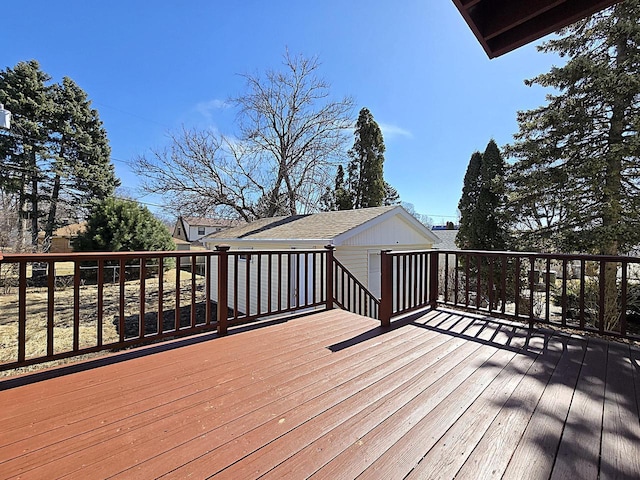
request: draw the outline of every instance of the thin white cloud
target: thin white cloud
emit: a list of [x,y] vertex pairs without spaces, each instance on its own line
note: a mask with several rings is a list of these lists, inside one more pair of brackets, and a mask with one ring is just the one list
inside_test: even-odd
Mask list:
[[200,102],[195,106],[195,110],[205,117],[206,119],[211,120],[214,111],[226,109],[230,107],[229,103],[223,100],[218,99],[214,99],[204,102]]
[[378,124],[382,131],[384,139],[386,140],[401,137],[410,138],[414,137],[411,132],[398,126],[384,123],[378,123]]

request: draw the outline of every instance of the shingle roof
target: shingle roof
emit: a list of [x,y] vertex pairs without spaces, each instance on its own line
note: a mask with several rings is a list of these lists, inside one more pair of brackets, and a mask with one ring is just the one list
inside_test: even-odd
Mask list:
[[85,231],[87,227],[87,222],[81,222],[64,226],[57,229],[53,232],[53,236],[58,237],[65,237],[69,238],[74,237]]
[[458,230],[431,230],[441,241],[437,246],[438,249],[445,250],[459,250],[455,242]]
[[399,206],[384,206],[361,209],[327,212],[305,215],[299,215],[288,217],[283,216],[259,219],[250,223],[208,235],[205,239],[232,239],[236,238],[247,239],[279,240],[290,239],[321,239],[330,240],[398,207]]
[[225,227],[231,227],[239,225],[242,222],[238,220],[233,220],[217,218],[193,217],[182,217],[187,224],[191,226],[197,226],[214,227],[218,226]]

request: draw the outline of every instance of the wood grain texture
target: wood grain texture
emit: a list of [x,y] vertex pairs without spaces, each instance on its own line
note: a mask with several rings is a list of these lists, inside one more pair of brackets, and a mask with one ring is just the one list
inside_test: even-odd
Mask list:
[[338,310],[326,311],[217,337],[208,333],[199,341],[178,341],[171,347],[147,347],[114,355],[96,366],[91,363],[42,381],[36,375],[0,382],[0,477],[5,478],[243,478],[453,478],[549,478],[637,478],[639,453],[638,392],[639,370],[637,347],[528,329],[513,323],[439,308],[392,323],[391,328],[381,328],[378,321]]

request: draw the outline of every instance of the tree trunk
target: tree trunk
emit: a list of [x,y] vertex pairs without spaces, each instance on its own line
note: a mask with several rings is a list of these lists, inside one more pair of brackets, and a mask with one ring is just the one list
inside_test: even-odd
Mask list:
[[[623,143],[625,108],[626,102],[623,94],[614,93],[610,128],[609,133],[604,192],[602,221],[606,238],[602,246],[602,253],[606,255],[618,255],[620,244],[617,229],[622,223],[622,197],[623,193],[622,176],[622,155],[619,148]],[[617,326],[620,315],[618,304],[617,273],[617,262],[606,262],[604,270],[604,298],[601,303],[604,313],[604,324],[606,329],[611,330]],[[626,38],[617,38],[616,47],[616,66],[622,69],[627,57],[627,45]]]
[[57,207],[61,183],[61,179],[60,174],[56,174],[52,191],[47,221],[45,227],[45,239],[49,239],[52,237],[54,228],[57,211]]

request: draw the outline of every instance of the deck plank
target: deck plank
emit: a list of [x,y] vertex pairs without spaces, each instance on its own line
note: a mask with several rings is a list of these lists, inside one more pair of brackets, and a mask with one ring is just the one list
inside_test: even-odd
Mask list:
[[425,436],[420,442],[419,447],[423,456],[417,466],[407,475],[407,479],[439,479],[444,480],[453,478],[464,462],[469,454],[481,439],[504,404],[525,375],[535,360],[537,355],[516,354],[495,379],[482,393],[469,409],[468,408],[445,434],[439,438],[434,438],[434,435]]
[[462,479],[478,479],[501,478],[517,445],[531,418],[545,387],[554,371],[563,351],[565,340],[553,337],[549,342],[545,351],[532,366],[525,377],[520,383],[494,420],[479,443],[466,460],[456,477]]
[[[493,360],[498,364],[516,354],[511,349],[503,350],[496,348],[496,344],[500,345],[510,341],[511,337],[505,334],[502,326],[489,326],[485,323],[477,333],[467,336],[475,339],[480,348],[453,369],[449,374],[430,389],[424,391],[371,431],[353,443],[339,455],[316,472],[311,478],[336,478],[342,474],[347,478],[354,478],[370,467],[372,463],[411,430],[414,425],[425,426],[439,417],[432,412],[447,410],[440,403],[447,405],[446,400],[457,396],[462,401],[472,398],[478,390],[482,391],[498,373],[492,368]],[[407,473],[406,465],[402,464],[399,471],[395,468],[373,474],[379,478],[401,478]]]
[[[229,377],[229,381],[219,381],[213,376],[207,390],[207,383],[193,385],[189,390],[173,389],[177,396],[173,401],[165,401],[161,395],[155,398],[161,402],[158,408],[152,409],[143,402],[138,402],[134,411],[130,413],[128,418],[116,413],[111,418],[113,422],[106,422],[104,417],[94,416],[84,425],[80,425],[78,432],[73,425],[64,427],[63,433],[68,440],[63,442],[53,440],[44,453],[31,448],[30,455],[23,455],[13,463],[12,468],[19,469],[32,464],[35,457],[45,470],[48,461],[57,460],[57,464],[63,464],[65,460],[76,463],[83,457],[82,452],[87,453],[91,451],[88,447],[98,445],[107,440],[122,437],[128,430],[135,428],[136,424],[146,425],[153,424],[164,418],[180,418],[184,421],[187,414],[195,409],[208,407],[205,403],[217,397],[233,398],[235,394],[238,400],[243,400],[241,395],[244,390],[254,388],[258,384],[268,386],[268,378],[274,374],[270,369],[274,366],[269,363],[262,368],[264,374],[250,366],[243,376]],[[281,352],[289,358],[289,362],[282,365],[287,369],[276,373],[290,378],[313,371],[318,362],[317,358],[306,359],[304,364],[294,361],[293,358],[305,358],[298,352]],[[334,337],[324,337],[320,345],[350,337],[355,330],[350,329]],[[179,371],[165,373],[155,381],[170,379],[177,380],[184,367],[180,366]],[[32,441],[39,424],[34,424],[31,430],[24,432],[26,442]],[[317,349],[329,356],[330,352],[323,348]],[[116,451],[100,453],[102,454],[117,455]],[[126,383],[122,384],[123,391],[128,391]],[[132,395],[140,394],[138,390],[134,390]],[[64,454],[72,451],[74,456]],[[66,407],[62,415],[68,414]],[[217,395],[211,394],[211,388]],[[49,438],[44,434],[45,441]],[[226,373],[221,376],[226,377]]]
[[504,478],[515,479],[531,479],[548,478],[553,468],[558,447],[571,403],[586,351],[586,345],[583,339],[568,339],[566,347],[548,383],[545,388],[533,414],[504,473]]
[[[379,457],[359,478],[383,478],[400,474],[405,475],[411,473],[429,450],[448,432],[460,429],[473,434],[478,432],[469,432],[469,422],[474,422],[477,418],[460,419],[470,410],[474,411],[474,405],[483,403],[483,398],[495,404],[497,393],[506,387],[504,377],[515,377],[512,388],[519,383],[521,377],[514,374],[514,369],[523,375],[538,358],[539,354],[526,351],[532,345],[530,336],[521,331],[519,335],[505,335],[506,331],[502,330],[492,340],[493,344],[507,344],[520,350],[514,352],[509,350],[499,349],[479,374],[486,377],[486,383],[476,380],[471,384],[459,388],[402,438]],[[473,416],[483,418],[490,415],[486,410],[476,411]],[[433,472],[432,468],[425,464],[422,468],[422,472]],[[462,441],[456,439],[453,444],[458,445]],[[449,447],[447,454],[450,460],[451,451]],[[457,469],[451,472],[452,476]]]
[[608,351],[605,396],[604,404],[600,475],[600,479],[638,479],[640,475],[640,428],[637,402],[627,394],[629,385],[633,385],[634,370],[630,358],[630,353],[628,345],[610,343]]
[[[377,356],[367,362],[370,372],[363,382],[351,382],[342,384],[339,389],[333,389],[323,396],[314,399],[307,391],[302,395],[308,400],[301,404],[297,402],[292,403],[292,410],[283,413],[266,424],[261,425],[236,440],[222,444],[216,449],[212,448],[200,457],[196,458],[171,474],[170,477],[179,478],[187,473],[197,476],[204,476],[220,471],[242,459],[242,466],[247,462],[248,468],[258,469],[246,457],[259,448],[266,445],[269,450],[274,445],[282,445],[278,438],[295,429],[295,437],[293,445],[298,446],[308,441],[309,435],[307,429],[316,425],[322,430],[326,430],[335,421],[341,421],[373,402],[407,378],[411,378],[418,373],[406,367],[416,360],[426,358],[437,358],[454,349],[457,345],[447,345],[447,340],[434,333],[427,335],[419,329],[414,329],[419,336],[431,339],[412,355],[395,351],[398,356],[396,364],[390,363],[383,357]],[[275,452],[280,459],[291,446],[287,444]],[[233,467],[223,473],[222,478],[235,475]],[[192,456],[192,447],[188,446],[183,450],[186,456]],[[176,463],[176,451],[166,453]],[[312,422],[322,412],[321,422]],[[384,385],[379,388],[371,388],[371,385]],[[336,396],[341,397],[341,403],[335,401]],[[396,350],[391,344],[384,347]],[[241,474],[235,478],[244,478]],[[300,429],[296,428],[301,425],[305,427]]]
[[[170,452],[171,461],[179,457],[177,446],[186,444],[193,438],[200,438],[220,423],[226,429],[225,421],[232,421],[235,417],[244,418],[251,409],[271,404],[289,391],[294,392],[299,388],[318,382],[318,377],[339,373],[343,368],[341,363],[352,356],[359,356],[358,362],[366,362],[368,357],[384,354],[383,350],[369,347],[364,343],[339,355],[325,356],[326,361],[316,360],[263,379],[257,378],[253,382],[250,377],[256,375],[253,370],[244,374],[250,379],[242,388],[231,391],[226,390],[215,396],[204,390],[157,409],[135,416],[132,420],[100,428],[99,435],[77,437],[73,440],[81,450],[70,456],[59,458],[57,463],[60,468],[72,470],[74,465],[91,465],[96,471],[105,476],[130,466],[132,461],[139,463],[149,456],[156,457],[164,451]],[[407,340],[409,336],[420,337],[419,332],[403,331],[390,333],[389,349],[393,349]],[[164,433],[160,443],[153,433],[160,428]],[[132,456],[117,455],[122,448],[127,448]],[[75,450],[68,441],[64,447]],[[191,457],[195,453],[187,448],[187,454]],[[403,352],[396,350],[393,354],[399,355]],[[270,363],[263,368],[268,372]],[[244,427],[237,430],[242,434]],[[344,336],[334,340],[344,340]],[[320,349],[332,353],[327,348]],[[323,345],[331,343],[324,340]],[[208,444],[201,442],[208,449]]]
[[581,371],[567,417],[564,425],[564,429],[551,476],[551,480],[563,480],[567,478],[597,478],[599,469],[600,443],[602,428],[602,422],[607,361],[607,342],[589,339]]
[[[27,428],[30,436],[28,450],[37,449],[37,440],[34,430],[34,426],[44,435],[55,440],[54,430],[63,428],[68,432],[63,434],[73,433],[75,428],[82,430],[83,426],[78,424],[97,421],[94,417],[99,416],[99,424],[107,424],[126,417],[127,408],[131,409],[129,416],[153,407],[155,402],[162,406],[187,396],[189,391],[200,391],[214,380],[216,389],[221,390],[223,385],[228,390],[239,383],[247,385],[261,379],[266,375],[272,375],[316,360],[331,353],[324,349],[310,349],[309,347],[323,342],[340,339],[350,335],[356,330],[350,328],[326,333],[308,341],[292,344],[293,350],[283,352],[280,345],[246,358],[251,360],[244,365],[249,368],[254,367],[250,374],[238,375],[238,360],[221,373],[204,362],[207,368],[201,369],[195,354],[190,355],[196,367],[185,362],[165,366],[161,376],[172,380],[168,385],[154,377],[151,382],[146,382],[147,387],[141,387],[132,377],[121,379],[118,391],[114,395],[108,387],[100,393],[105,398],[112,399],[108,410],[95,408],[95,397],[91,395],[83,396],[73,399],[61,406],[53,403],[48,410],[28,413],[18,426],[12,425],[11,421],[2,417],[4,443],[10,445],[14,438],[24,438],[25,433],[19,428]],[[261,370],[261,366],[268,358],[270,361],[269,369]],[[0,455],[5,456],[9,454],[5,447],[0,447]],[[160,357],[152,359],[162,364],[164,359]],[[145,400],[140,400],[140,391],[145,393]],[[11,448],[20,448],[24,446],[13,444]],[[138,362],[132,362],[132,368],[136,367]],[[180,375],[186,371],[189,375]],[[43,417],[37,416],[42,411]],[[57,385],[51,384],[53,390]]]
[[[322,372],[325,378],[331,378],[332,388],[327,392],[326,380],[301,386],[289,394],[286,388],[279,389],[279,396],[272,402],[265,405],[256,404],[255,409],[238,418],[220,425],[220,417],[215,418],[202,437],[193,437],[173,448],[167,449],[160,455],[150,449],[149,453],[157,455],[149,458],[151,464],[138,464],[134,470],[155,476],[160,474],[167,469],[178,469],[187,463],[186,469],[197,476],[197,465],[205,460],[207,474],[217,472],[243,457],[254,448],[259,447],[310,418],[324,413],[333,406],[341,404],[353,389],[357,390],[365,387],[373,379],[389,374],[415,355],[420,356],[422,352],[430,347],[420,340],[400,340],[396,345],[391,344],[386,348],[377,348],[377,355],[365,355],[361,353],[362,361],[345,370],[341,361],[336,361],[335,368]],[[407,349],[405,356],[394,347],[403,342]],[[119,472],[123,478],[127,478],[132,472],[128,469]],[[382,363],[382,368],[373,368],[378,362]],[[113,468],[113,463],[109,461],[109,468]]]
[[28,375],[19,380],[0,381],[0,477],[5,478],[179,478],[356,478],[532,478],[638,478],[640,455],[639,395],[640,369],[638,347],[586,337],[574,338],[548,330],[529,329],[518,324],[442,308],[394,321],[391,328],[381,328],[379,322],[338,310],[311,314],[220,337],[204,334],[202,340],[178,340],[164,348],[144,347],[74,369],[53,369],[49,379]]
[[[317,417],[307,422],[297,430],[275,440],[223,472],[220,478],[243,478],[267,473],[267,477],[276,478],[283,478],[292,473],[298,477],[302,476],[307,477],[326,462],[329,455],[336,455],[351,444],[344,439],[358,438],[388,417],[425,389],[430,387],[451,368],[452,363],[460,362],[465,355],[472,354],[477,347],[466,345],[462,339],[439,336],[447,341],[443,344],[405,367],[412,374],[405,382],[399,384],[390,376],[351,397],[331,413],[335,417],[333,421],[327,422],[322,418]],[[281,465],[286,461],[285,471],[271,468]],[[304,442],[296,441],[299,437],[304,438]]]

